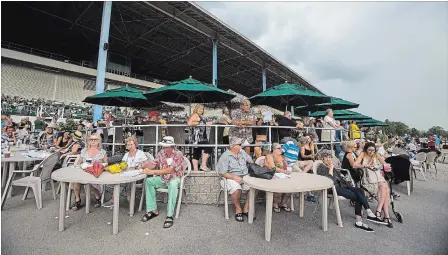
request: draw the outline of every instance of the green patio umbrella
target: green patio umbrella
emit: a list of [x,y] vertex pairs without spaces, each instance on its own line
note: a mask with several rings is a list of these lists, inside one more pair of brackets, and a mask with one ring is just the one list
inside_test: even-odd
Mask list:
[[286,82],[286,83],[278,85],[272,88],[250,98],[249,99],[253,104],[270,106],[274,108],[281,109],[290,106],[303,106],[312,105],[330,102],[330,97],[320,93],[310,90],[304,88],[299,85],[295,84],[291,84]]
[[363,120],[357,120],[356,123],[359,124],[365,124],[370,123],[381,122],[381,121],[374,119],[365,119]]
[[378,121],[373,121],[373,122],[357,123],[359,125],[364,127],[368,127],[383,126],[388,126],[388,124],[384,122]]
[[367,116],[357,113],[358,114],[346,115],[342,115],[334,116],[335,120],[361,120],[372,119],[371,117]]
[[149,100],[144,96],[140,90],[127,86],[123,86],[123,87],[116,89],[109,90],[102,93],[91,96],[86,97],[82,102],[100,105],[113,106],[124,107],[147,108],[156,106],[162,104],[161,102],[153,100]]
[[[347,115],[353,115],[358,114],[358,113],[348,110],[334,110],[333,113],[334,116]],[[309,115],[311,117],[324,117],[326,115],[326,111],[316,111]]]
[[235,97],[235,95],[211,85],[204,83],[194,79],[191,76],[187,79],[170,83],[163,87],[155,89],[144,94],[149,100],[153,100],[169,102],[180,103],[206,103],[228,101]]
[[[153,100],[149,100],[144,96],[140,90],[127,86],[123,86],[123,87],[116,89],[109,90],[105,92],[84,98],[83,102],[88,103],[100,105],[113,106],[122,107],[126,107],[126,113],[127,111],[127,107],[142,108],[148,108],[163,104],[161,102]],[[127,113],[125,116],[125,124],[127,120]]]
[[334,97],[330,97],[331,99],[330,103],[325,103],[306,106],[299,106],[296,108],[299,112],[304,113],[319,111],[323,111],[330,108],[334,110],[344,110],[349,109],[356,108],[360,105],[359,104],[344,100],[344,99]]

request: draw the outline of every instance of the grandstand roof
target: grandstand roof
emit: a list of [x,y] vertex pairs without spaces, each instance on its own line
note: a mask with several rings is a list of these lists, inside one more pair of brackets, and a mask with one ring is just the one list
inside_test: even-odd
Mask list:
[[[132,72],[161,80],[172,81],[184,79],[191,75],[196,79],[211,83],[212,77],[212,39],[218,39],[218,87],[226,90],[231,89],[249,97],[262,91],[261,69],[264,65],[266,69],[268,88],[288,81],[300,84],[310,89],[319,91],[302,77],[248,39],[194,3],[190,2],[156,2],[142,1],[118,2],[114,1],[112,5],[109,52],[127,57],[132,59]],[[8,41],[67,56],[72,60],[84,60],[96,62],[102,14],[102,2],[3,2],[2,15],[11,25],[2,27],[2,40]]]

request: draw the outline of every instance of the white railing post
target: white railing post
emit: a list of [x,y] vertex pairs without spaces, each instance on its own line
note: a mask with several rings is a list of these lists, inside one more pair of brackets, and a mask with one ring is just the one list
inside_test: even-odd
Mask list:
[[214,167],[215,169],[217,164],[218,158],[218,126],[216,125],[214,126],[215,130],[215,152],[214,165],[215,163]]
[[272,143],[272,132],[271,127],[273,126],[268,126],[269,130],[268,128],[269,136],[269,151],[272,151],[272,147],[271,149]]
[[112,148],[112,155],[115,155],[115,139],[116,131],[114,126],[113,128],[113,133]]
[[155,155],[153,156],[157,155],[158,151],[158,135],[159,131],[158,133],[159,129],[159,125],[156,125],[156,140],[155,151]]

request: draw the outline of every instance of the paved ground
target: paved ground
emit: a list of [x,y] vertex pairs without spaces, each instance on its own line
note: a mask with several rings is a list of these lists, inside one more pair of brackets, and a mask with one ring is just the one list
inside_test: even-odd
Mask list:
[[[1,254],[179,254],[345,254],[393,254],[444,255],[448,254],[448,165],[438,164],[439,172],[437,180],[430,179],[426,182],[416,180],[414,192],[411,196],[404,195],[405,185],[401,184],[395,189],[403,195],[396,203],[397,210],[404,215],[405,224],[394,221],[394,229],[371,224],[376,233],[366,233],[354,228],[354,209],[345,201],[341,201],[341,211],[344,228],[339,228],[336,224],[336,218],[333,210],[329,210],[329,232],[323,232],[320,228],[320,208],[311,203],[306,203],[305,218],[298,218],[298,212],[274,214],[271,243],[264,240],[264,204],[257,204],[256,213],[258,218],[253,225],[238,223],[233,219],[225,220],[222,206],[193,205],[183,206],[180,217],[171,229],[162,229],[164,216],[156,218],[146,223],[140,222],[141,212],[132,217],[127,216],[128,207],[124,204],[120,212],[119,235],[112,235],[112,225],[107,224],[112,221],[112,211],[105,208],[98,209],[92,208],[91,215],[86,215],[84,211],[68,212],[70,217],[66,219],[66,230],[58,233],[58,200],[51,200],[51,191],[45,192],[43,209],[37,211],[33,197],[21,202],[19,194],[8,200],[1,215]],[[161,205],[161,212],[166,214],[166,206]]]

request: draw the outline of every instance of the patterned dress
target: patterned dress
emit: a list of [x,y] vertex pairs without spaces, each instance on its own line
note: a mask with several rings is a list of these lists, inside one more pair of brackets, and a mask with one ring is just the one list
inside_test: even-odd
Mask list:
[[[244,128],[236,127],[231,127],[229,131],[229,138],[232,139],[231,137],[237,137],[246,140],[250,143],[253,143],[252,128],[242,127]],[[250,110],[246,112],[242,111],[242,109],[237,109],[233,111],[232,112],[231,117],[232,121],[256,121],[256,115],[255,111],[251,108]]]

